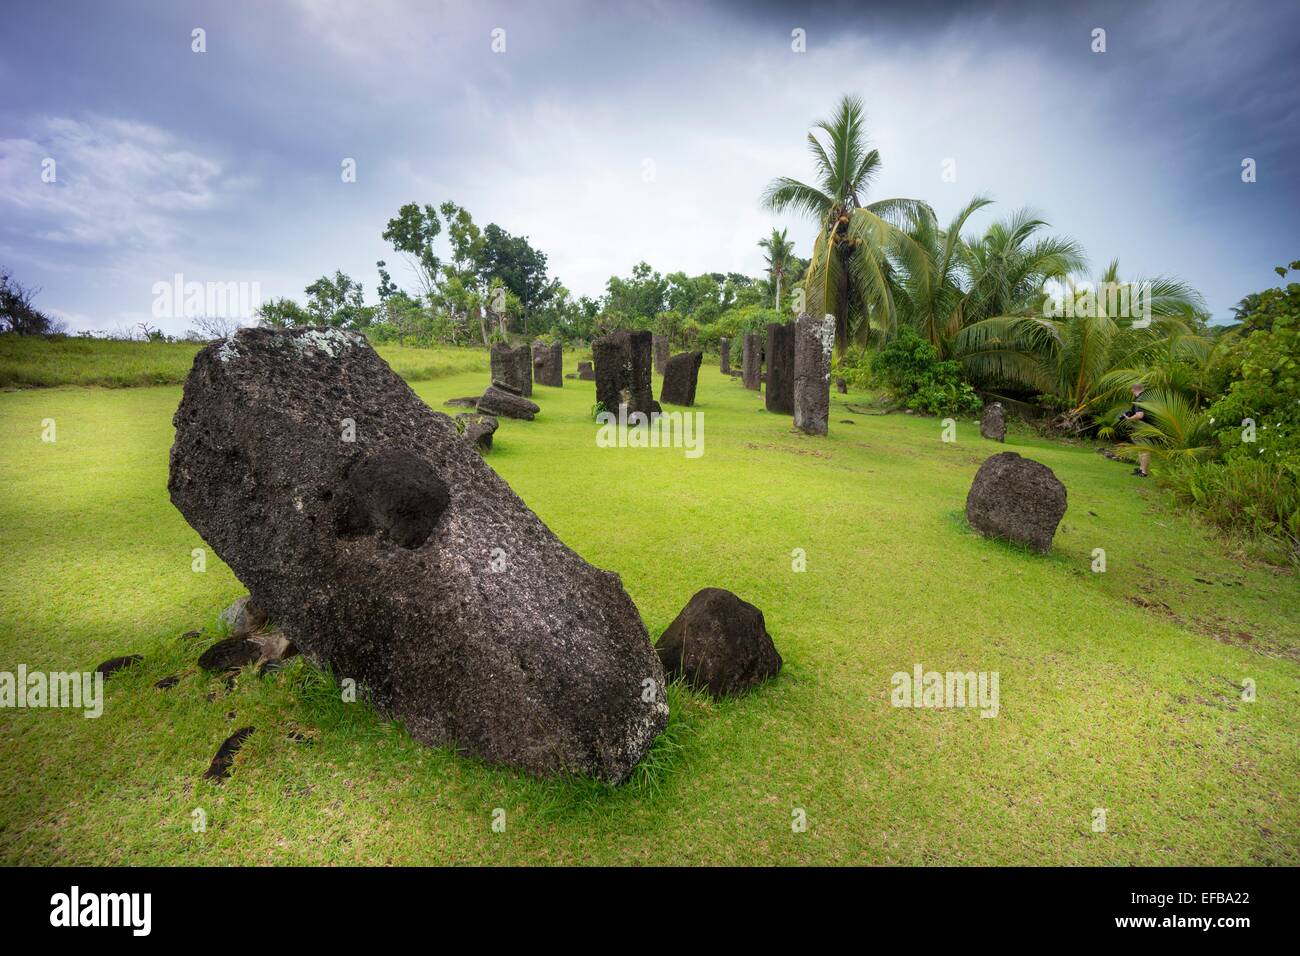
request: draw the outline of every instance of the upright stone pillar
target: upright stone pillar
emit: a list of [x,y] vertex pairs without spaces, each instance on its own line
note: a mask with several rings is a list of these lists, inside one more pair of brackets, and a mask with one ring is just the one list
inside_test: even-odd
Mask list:
[[720,370],[722,374],[729,375],[731,370],[730,366],[729,341],[726,337],[720,339]]
[[760,345],[758,333],[744,333],[742,344],[742,384],[746,389],[759,390],[761,383],[761,368]]
[[641,412],[648,417],[661,411],[660,404],[653,399],[651,374],[652,360],[651,354],[652,340],[650,332],[620,330],[599,338],[593,342],[597,400],[604,405],[605,410],[617,415],[620,405],[628,405],[628,413]]
[[532,362],[531,351],[526,344],[513,348],[503,343],[496,343],[491,346],[490,355],[491,378],[493,384],[517,395],[529,397],[532,393]]
[[669,344],[666,337],[658,335],[653,335],[653,361],[654,371],[661,375],[664,374],[669,357]]
[[830,376],[835,324],[834,315],[827,315],[818,320],[807,314],[801,314],[795,324],[794,384],[793,382],[795,426],[810,435],[827,435],[830,398]]
[[660,399],[660,403],[690,406],[694,404],[699,370],[702,362],[703,353],[698,351],[677,354],[671,358],[666,365]]
[[790,415],[794,414],[794,389],[795,323],[768,324],[765,354],[767,366],[765,405],[769,412]]
[[536,342],[533,347],[533,359],[534,379],[539,384],[554,387],[563,387],[563,354],[562,345],[558,342],[548,346],[540,342]]

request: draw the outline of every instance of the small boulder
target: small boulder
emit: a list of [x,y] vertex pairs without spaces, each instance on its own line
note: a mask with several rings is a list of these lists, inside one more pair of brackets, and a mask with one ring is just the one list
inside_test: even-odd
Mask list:
[[540,411],[540,406],[528,399],[501,388],[494,382],[479,399],[477,405],[477,411],[491,416],[530,420]]
[[1049,552],[1056,529],[1066,510],[1067,496],[1065,487],[1048,467],[1013,452],[1003,452],[990,457],[979,467],[966,501],[966,517],[971,527],[984,536],[1009,540],[1027,545],[1042,553]]
[[493,436],[499,425],[498,419],[491,415],[479,413],[461,413],[456,416],[456,420],[462,427],[462,434],[464,438],[472,443],[483,452],[491,449]]
[[96,673],[100,674],[105,679],[117,671],[135,665],[143,660],[142,655],[126,655],[113,658],[103,662],[96,669]]
[[591,381],[596,381],[596,376],[592,361],[588,361],[578,362],[578,369],[577,376],[580,380]]
[[255,732],[255,727],[248,726],[239,729],[223,741],[213,758],[209,768],[204,774],[204,778],[217,783],[227,778],[236,756],[246,739]]
[[835,379],[835,385],[837,393],[842,394],[847,394],[847,387],[846,380],[840,376]]
[[696,593],[660,638],[656,649],[667,677],[683,676],[690,685],[706,690],[715,698],[743,693],[777,674],[782,666],[782,659],[766,629],[762,611],[726,590],[706,587]]
[[1006,432],[1006,420],[1004,406],[999,402],[993,402],[985,406],[980,424],[980,433],[984,438],[1004,443]]
[[212,672],[223,672],[236,670],[257,660],[261,653],[261,647],[257,642],[246,637],[235,637],[220,641],[209,648],[199,657],[198,664],[202,669]]
[[220,620],[229,626],[229,636],[234,637],[245,637],[264,627],[267,622],[267,614],[247,595],[236,600],[221,613]]

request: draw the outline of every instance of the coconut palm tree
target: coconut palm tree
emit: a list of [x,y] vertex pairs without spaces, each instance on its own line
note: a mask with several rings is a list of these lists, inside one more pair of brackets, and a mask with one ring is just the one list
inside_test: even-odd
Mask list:
[[955,215],[946,228],[940,228],[933,212],[927,208],[918,208],[910,213],[906,233],[912,242],[899,242],[891,252],[892,293],[900,320],[911,325],[938,350],[943,358],[949,357],[950,341],[963,324],[966,300],[964,264],[967,254],[961,235],[969,217],[993,201],[977,195]]
[[766,207],[778,213],[790,210],[816,218],[819,224],[810,265],[804,279],[807,311],[816,314],[833,313],[836,320],[836,347],[842,352],[852,338],[863,340],[871,333],[873,321],[882,330],[892,329],[896,316],[888,275],[887,252],[891,245],[908,241],[898,224],[925,204],[913,199],[885,199],[865,204],[865,193],[879,173],[881,162],[878,149],[867,149],[864,110],[860,98],[845,96],[831,119],[819,122],[806,137],[816,170],[816,184],[782,176],[770,182],[761,199]]
[[[1012,383],[1061,397],[1067,409],[1058,424],[1077,430],[1091,425],[1093,419],[1105,421],[1107,403],[1116,403],[1134,382],[1157,383],[1175,392],[1184,389],[1178,380],[1180,364],[1203,361],[1209,344],[1191,330],[1189,321],[1204,304],[1198,292],[1175,278],[1159,277],[1126,283],[1134,300],[1150,304],[1150,325],[1140,316],[1118,314],[1113,299],[1101,293],[1075,299],[1073,282],[1067,284],[1068,314],[1058,314],[1045,293],[1039,292],[1040,312],[1034,315],[1027,306],[1032,296],[1019,306],[1019,314],[995,315],[964,327],[954,339],[956,353],[973,379],[987,383]],[[1117,262],[1110,263],[1097,289],[1120,287]]]
[[765,259],[768,266],[768,272],[775,286],[774,308],[779,311],[781,307],[782,280],[800,261],[794,254],[794,244],[787,237],[787,229],[778,230],[773,228],[770,236],[759,241],[757,245],[766,250]]
[[1041,311],[1045,285],[1053,280],[1062,281],[1086,268],[1086,258],[1079,243],[1070,238],[1038,235],[1050,225],[1028,209],[1019,209],[1005,219],[991,224],[983,235],[966,241],[961,245],[965,268],[970,278],[970,287],[964,311],[970,321],[997,316],[1036,313]]

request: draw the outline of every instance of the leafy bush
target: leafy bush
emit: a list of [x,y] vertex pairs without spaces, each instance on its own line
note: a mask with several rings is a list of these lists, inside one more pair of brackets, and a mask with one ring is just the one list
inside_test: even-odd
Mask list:
[[871,388],[874,383],[872,367],[873,352],[861,346],[852,346],[835,358],[832,365],[832,376],[843,378],[850,389],[857,391],[863,391]]
[[915,411],[932,415],[962,415],[977,412],[983,404],[974,390],[962,377],[960,364],[955,361],[940,361],[937,349],[909,327],[904,326],[895,337],[872,358],[871,367],[877,381],[889,391],[895,400]]
[[1160,477],[1182,503],[1193,506],[1214,524],[1226,530],[1250,535],[1265,546],[1265,556],[1272,560],[1300,562],[1300,470],[1290,467],[1280,467],[1275,463],[1244,457],[1215,462],[1201,462],[1194,459],[1177,460]]

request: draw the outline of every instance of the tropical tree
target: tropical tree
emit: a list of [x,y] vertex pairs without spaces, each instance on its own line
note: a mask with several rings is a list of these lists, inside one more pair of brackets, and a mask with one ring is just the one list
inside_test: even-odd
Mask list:
[[933,212],[927,207],[919,207],[910,213],[906,232],[911,242],[897,242],[891,256],[892,292],[901,321],[911,326],[936,349],[943,360],[950,357],[950,340],[962,326],[966,303],[964,264],[968,254],[963,244],[961,233],[971,215],[992,201],[977,195],[954,217],[946,228],[940,228]]
[[998,316],[1035,314],[1041,312],[1045,294],[1044,287],[1051,281],[1064,282],[1070,275],[1080,273],[1088,266],[1081,245],[1071,238],[1039,235],[1050,225],[1028,209],[1019,209],[1005,219],[991,224],[983,235],[963,242],[961,248],[970,286],[964,309],[967,322]]
[[815,185],[786,176],[771,181],[761,198],[765,206],[775,212],[792,211],[813,217],[820,223],[805,281],[806,309],[815,314],[833,313],[836,320],[836,344],[841,353],[852,339],[866,340],[875,324],[878,329],[892,329],[896,312],[889,283],[887,254],[891,245],[909,241],[897,224],[924,204],[917,200],[896,198],[866,203],[863,197],[882,167],[879,151],[867,148],[864,109],[859,98],[844,96],[831,120],[820,121],[806,137],[816,170]]
[[774,308],[779,312],[781,308],[781,293],[783,279],[799,261],[794,254],[794,243],[787,238],[787,229],[778,230],[773,228],[770,236],[759,241],[758,245],[765,250],[765,258],[768,268],[768,273],[775,286]]
[[1162,277],[1119,283],[1118,263],[1112,261],[1097,288],[1106,289],[1127,285],[1132,300],[1149,306],[1150,317],[1122,313],[1115,304],[1124,300],[1089,290],[1078,296],[1072,282],[1058,301],[1041,292],[1038,315],[1029,310],[1032,295],[1016,296],[1017,314],[999,314],[968,324],[954,337],[955,350],[971,379],[989,386],[1012,384],[1059,397],[1066,409],[1058,425],[1078,430],[1105,418],[1107,405],[1117,403],[1134,382],[1155,383],[1173,391],[1192,391],[1189,381],[1179,381],[1183,365],[1205,361],[1209,343],[1194,333],[1189,321],[1204,304],[1199,294],[1178,279]]

